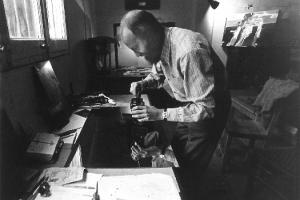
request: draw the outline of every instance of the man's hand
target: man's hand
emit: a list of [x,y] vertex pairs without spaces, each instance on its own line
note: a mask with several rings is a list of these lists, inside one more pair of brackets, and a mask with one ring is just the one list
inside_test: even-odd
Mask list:
[[161,154],[161,150],[156,146],[152,146],[148,148],[142,148],[135,142],[133,146],[131,148],[131,156],[133,160],[139,160],[139,159],[153,156],[157,156]]
[[131,155],[132,159],[136,161],[141,159],[142,158],[146,158],[147,156],[147,152],[145,151],[135,142],[134,145],[131,146]]
[[130,88],[130,93],[132,93],[134,95],[141,94],[141,93],[143,90],[143,82],[141,81],[137,81],[139,82],[132,82]]
[[132,117],[136,119],[140,122],[149,121],[163,120],[162,113],[163,113],[163,109],[158,109],[152,106],[136,106],[131,109]]

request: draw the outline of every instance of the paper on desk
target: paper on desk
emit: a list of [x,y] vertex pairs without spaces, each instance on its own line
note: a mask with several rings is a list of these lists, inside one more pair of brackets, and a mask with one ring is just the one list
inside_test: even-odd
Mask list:
[[138,175],[118,176],[102,177],[102,178],[98,185],[99,189],[99,194],[101,199],[110,200],[122,199],[123,200],[169,200],[180,200],[180,197],[175,185],[171,176],[163,174],[155,173],[150,174]]
[[61,186],[53,185],[55,186],[51,186],[50,191],[51,189],[51,196],[44,198],[46,197],[42,197],[39,195],[34,199],[37,200],[91,200],[95,191],[96,190],[90,189],[86,189],[72,188]]
[[86,120],[86,118],[75,114],[72,114],[70,118],[69,119],[69,123],[66,125],[61,129],[54,132],[52,132],[58,135],[61,133],[63,133],[70,130],[74,129],[78,129],[82,128]]
[[83,180],[84,176],[84,168],[80,167],[70,167],[66,168],[54,167],[50,167],[52,168],[48,168],[43,171],[42,176],[49,177],[49,183],[51,183],[51,185],[62,185],[70,183],[77,181]]
[[76,132],[65,137],[61,137],[61,138],[65,145],[66,144],[73,144],[75,142],[77,135],[77,130]]
[[[47,197],[47,200],[70,200],[68,199],[75,200],[91,200],[96,190],[96,186],[97,182],[99,182],[102,176],[101,174],[87,173],[86,181],[82,181],[63,185],[63,186],[50,183],[51,184],[51,188],[50,188],[52,195],[49,197]],[[39,196],[35,199],[38,200],[45,200],[45,198],[40,196]]]
[[68,184],[65,185],[65,187],[82,188],[96,189],[96,185],[98,181],[99,182],[102,177],[102,174],[88,173],[87,172],[85,180],[75,182]]

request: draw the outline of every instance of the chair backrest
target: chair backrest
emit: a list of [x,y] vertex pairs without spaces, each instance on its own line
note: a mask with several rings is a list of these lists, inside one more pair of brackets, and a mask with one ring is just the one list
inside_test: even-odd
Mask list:
[[[99,37],[91,38],[88,41],[89,50],[95,55],[94,58],[94,63],[99,71],[108,71],[111,69],[112,65],[112,60],[111,55],[113,51],[115,51],[115,45],[117,44],[117,40],[114,38],[106,36],[97,36]],[[118,64],[118,62],[116,59],[115,63]],[[112,49],[113,46],[114,50]],[[117,58],[118,57],[114,58],[117,59]]]
[[254,100],[255,94],[251,91],[240,91],[238,92],[236,91],[231,93],[232,97],[232,105],[229,118],[226,129],[230,132],[239,135],[240,137],[255,138],[266,138],[276,125],[281,112],[282,106],[282,101],[277,101],[269,112],[265,112],[261,113],[258,107],[252,105],[253,101],[249,102],[246,100],[250,98]]

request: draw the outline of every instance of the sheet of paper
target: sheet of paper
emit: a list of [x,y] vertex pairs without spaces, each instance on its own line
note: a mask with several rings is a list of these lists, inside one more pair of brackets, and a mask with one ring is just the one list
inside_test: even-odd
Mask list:
[[34,138],[33,141],[40,142],[49,142],[49,143],[56,139],[57,137],[56,135],[49,133],[37,133]]
[[99,183],[102,177],[102,174],[88,173],[87,172],[85,180],[81,181],[79,181],[64,185],[66,187],[81,188],[96,189],[96,186],[97,182]]
[[171,176],[163,174],[155,173],[150,174],[138,175],[117,176],[113,176],[103,177],[98,185],[99,189],[100,199],[111,200],[121,199],[124,200],[163,200],[180,200],[180,197],[175,185]]
[[[102,176],[101,174],[87,173],[86,180],[68,184],[63,185],[58,185],[52,182],[50,182],[50,184],[51,196],[46,198],[45,197],[37,196],[36,200],[46,200],[44,199],[51,200],[91,200],[96,190],[96,186],[97,182],[99,183]],[[102,199],[101,196],[100,199]]]
[[73,133],[67,136],[63,137],[61,137],[61,138],[65,145],[66,144],[73,144],[75,142],[77,135],[77,129],[76,132]]
[[78,167],[70,167],[66,168],[52,167],[53,168],[48,168],[44,170],[42,175],[48,177],[49,177],[48,182],[54,185],[62,185],[77,181],[83,180],[84,176],[84,168]]
[[65,132],[73,129],[77,129],[82,128],[86,120],[86,118],[78,115],[76,114],[72,114],[70,118],[69,119],[69,123],[62,128],[62,129],[54,131],[53,133],[57,134]]

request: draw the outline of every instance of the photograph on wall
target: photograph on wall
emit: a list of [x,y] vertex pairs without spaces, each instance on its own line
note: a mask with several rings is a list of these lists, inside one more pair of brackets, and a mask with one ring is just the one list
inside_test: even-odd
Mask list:
[[278,16],[279,10],[271,10],[269,11],[264,11],[249,13],[240,13],[231,15],[226,18],[226,22],[223,37],[223,42],[222,46],[226,46],[231,47],[229,46],[240,47],[261,47],[270,46],[272,43],[272,38],[271,36],[273,31],[274,31]]

